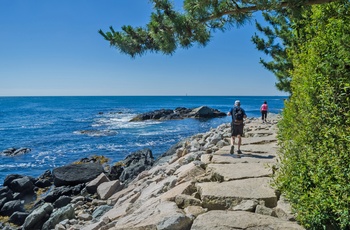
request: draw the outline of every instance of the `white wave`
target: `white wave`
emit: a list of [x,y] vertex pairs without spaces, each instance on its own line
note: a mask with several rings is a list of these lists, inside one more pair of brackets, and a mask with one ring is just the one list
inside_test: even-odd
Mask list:
[[35,167],[38,165],[35,163],[13,163],[15,164],[10,164],[0,165],[0,170],[2,169],[17,168],[26,168]]
[[137,142],[139,143],[135,143],[135,146],[142,147],[157,146],[161,145],[159,144],[171,143],[175,141],[174,139],[170,139],[168,140],[164,140],[150,141],[143,143]]
[[151,120],[139,122],[130,122],[131,119],[137,115],[135,114],[108,114],[110,115],[106,116],[96,119],[94,123],[91,125],[94,127],[98,127],[105,126],[109,128],[107,129],[126,129],[143,128],[147,127],[151,125],[159,124],[162,122],[158,121]]

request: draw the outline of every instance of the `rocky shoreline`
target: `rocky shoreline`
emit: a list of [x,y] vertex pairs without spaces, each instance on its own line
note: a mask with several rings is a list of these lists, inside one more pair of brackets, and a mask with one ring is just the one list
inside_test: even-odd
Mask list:
[[[3,229],[43,229],[72,230],[141,229],[242,229],[305,229],[295,221],[288,203],[270,184],[273,173],[272,167],[277,163],[276,127],[278,116],[269,114],[269,123],[261,124],[261,119],[253,118],[246,120],[241,157],[229,154],[229,145],[230,123],[224,124],[203,134],[198,134],[180,142],[158,159],[154,160],[151,153],[146,150],[139,152],[137,156],[128,158],[132,171],[119,169],[126,166],[126,161],[112,166],[107,170],[103,168],[87,174],[90,178],[81,180],[78,175],[80,170],[87,165],[95,165],[97,162],[76,164],[76,177],[68,178],[64,173],[66,169],[61,170],[61,174],[57,174],[57,170],[49,172],[36,179],[18,176],[7,179],[0,191],[0,201],[1,211],[5,207],[7,219],[1,220]],[[21,210],[10,213],[7,203],[17,196],[17,208],[24,204],[23,194],[29,194],[30,189],[34,190],[36,199],[27,211]],[[16,220],[16,225],[4,224]],[[20,186],[28,185],[26,192]],[[13,195],[8,195],[10,189]]]

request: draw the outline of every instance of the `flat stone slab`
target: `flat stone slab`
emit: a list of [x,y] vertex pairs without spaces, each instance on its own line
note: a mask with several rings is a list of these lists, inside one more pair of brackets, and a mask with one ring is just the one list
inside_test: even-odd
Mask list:
[[245,154],[239,155],[240,157],[239,159],[237,154],[230,155],[229,152],[224,154],[219,154],[215,153],[212,157],[211,162],[213,164],[227,164],[246,163],[256,163],[269,164],[273,164],[276,162],[276,158],[274,155],[264,154],[265,155],[259,154]]
[[272,171],[270,168],[263,164],[259,163],[239,163],[235,164],[208,164],[207,171],[208,172],[218,174],[218,175],[223,177],[224,181],[228,181],[235,180],[251,178],[267,177],[271,175],[272,175]]
[[277,155],[277,151],[278,149],[277,144],[275,141],[274,143],[270,143],[262,145],[257,145],[253,144],[247,145],[242,145],[241,148],[242,152],[245,153],[262,154],[266,154]]
[[277,206],[277,197],[274,190],[270,185],[270,178],[264,177],[262,178],[252,178],[239,180],[227,181],[221,183],[215,182],[211,182],[197,183],[196,186],[200,194],[203,205],[204,208],[208,208],[210,210],[219,210],[230,209],[239,204],[242,200],[253,199],[258,200],[262,200],[265,202],[265,206],[272,208]]
[[277,139],[275,135],[270,135],[272,136],[260,137],[254,137],[242,138],[242,144],[246,145],[249,144],[257,144],[264,145],[273,142],[277,142]]
[[239,211],[226,211],[214,210],[200,215],[195,219],[193,224],[190,230],[218,230],[241,229],[262,229],[285,230],[303,230],[306,229],[299,225],[295,222],[286,221],[275,217],[264,215],[257,214],[249,212]]
[[[257,144],[257,145],[252,144],[248,145],[243,144],[241,147],[241,151],[245,154],[256,154],[264,156],[265,155],[272,155],[276,156],[278,148],[276,143],[273,142],[271,143],[261,145]],[[230,153],[230,147],[232,146],[228,145],[230,146],[225,146],[215,152],[216,155],[221,154],[226,154]],[[238,150],[237,149],[237,145],[235,145],[235,150]],[[235,152],[236,155],[236,151]]]

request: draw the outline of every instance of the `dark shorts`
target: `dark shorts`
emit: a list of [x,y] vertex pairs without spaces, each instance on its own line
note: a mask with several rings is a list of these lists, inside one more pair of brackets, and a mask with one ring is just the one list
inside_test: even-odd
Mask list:
[[239,136],[237,135],[243,136],[243,130],[244,126],[243,122],[237,123],[231,122],[231,136]]

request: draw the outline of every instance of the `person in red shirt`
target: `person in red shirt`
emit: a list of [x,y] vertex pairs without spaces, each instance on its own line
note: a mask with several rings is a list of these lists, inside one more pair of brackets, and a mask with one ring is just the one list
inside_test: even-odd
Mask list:
[[268,106],[266,101],[264,101],[264,102],[261,106],[260,110],[262,117],[262,121],[263,123],[268,121],[266,120],[267,118]]

